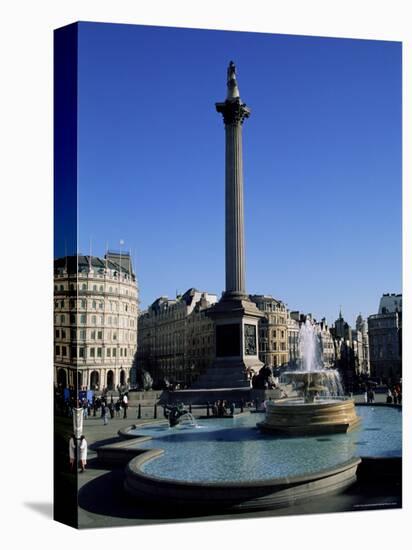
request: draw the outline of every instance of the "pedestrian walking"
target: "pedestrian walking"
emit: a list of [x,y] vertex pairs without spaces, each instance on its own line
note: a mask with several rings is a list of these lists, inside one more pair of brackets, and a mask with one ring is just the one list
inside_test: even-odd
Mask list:
[[70,470],[73,471],[76,460],[76,447],[77,447],[76,443],[76,439],[74,434],[71,434],[69,441],[69,454]]
[[124,414],[123,413],[123,418],[125,419],[127,418],[128,400],[127,394],[126,393],[123,397],[123,402],[122,402]]
[[84,473],[87,461],[87,442],[84,435],[82,435],[80,439],[79,449],[80,453],[80,469],[81,467],[80,473]]

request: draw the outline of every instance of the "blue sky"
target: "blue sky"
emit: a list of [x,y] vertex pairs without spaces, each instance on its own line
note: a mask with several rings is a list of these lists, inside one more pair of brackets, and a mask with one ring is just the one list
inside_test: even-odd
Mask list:
[[81,23],[79,28],[78,93],[79,117],[78,188],[79,200],[79,251],[88,254],[90,238],[94,255],[103,255],[107,241],[110,248],[119,248],[120,238],[125,242],[123,248],[132,251],[140,288],[141,306],[145,308],[160,295],[172,297],[192,286],[220,295],[224,285],[224,126],[213,104],[226,98],[226,67],[231,58],[236,62],[241,96],[253,112],[244,125],[246,284],[248,292],[270,294],[287,303],[288,307],[335,321],[341,304],[344,316],[352,325],[357,314],[375,314],[382,292],[401,292],[401,44],[394,42],[324,38],[104,24]]

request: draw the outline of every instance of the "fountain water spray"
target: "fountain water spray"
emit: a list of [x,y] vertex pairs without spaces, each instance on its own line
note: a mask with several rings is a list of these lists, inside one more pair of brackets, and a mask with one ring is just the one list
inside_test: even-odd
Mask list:
[[285,372],[283,376],[286,380],[290,380],[300,383],[307,403],[314,400],[315,396],[330,397],[342,397],[344,394],[343,388],[339,373],[336,369],[324,368],[323,354],[321,346],[320,333],[319,327],[308,319],[301,325],[298,339],[300,356],[297,370]]

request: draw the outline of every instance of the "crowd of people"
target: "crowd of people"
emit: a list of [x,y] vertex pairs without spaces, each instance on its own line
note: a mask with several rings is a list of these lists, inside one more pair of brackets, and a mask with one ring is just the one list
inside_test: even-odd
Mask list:
[[386,403],[390,404],[394,404],[401,405],[402,403],[402,388],[400,384],[398,384],[392,387],[393,388],[388,387],[386,401]]
[[236,409],[235,403],[231,403],[229,406],[226,400],[218,400],[213,403],[212,408],[212,412],[213,416],[220,418],[223,417],[233,416],[235,412],[235,407]]
[[[389,404],[402,405],[402,388],[401,384],[397,384],[393,386],[388,386],[386,392],[386,403]],[[364,393],[364,399],[365,403],[371,404],[375,403],[376,393],[373,387],[366,387]]]

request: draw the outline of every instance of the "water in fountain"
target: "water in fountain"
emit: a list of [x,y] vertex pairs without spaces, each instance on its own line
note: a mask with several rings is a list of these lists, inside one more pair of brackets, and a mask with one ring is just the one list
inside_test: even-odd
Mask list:
[[299,360],[299,368],[294,371],[284,372],[285,378],[301,382],[306,381],[322,388],[318,391],[319,395],[331,397],[338,397],[344,395],[342,384],[339,373],[336,369],[324,368],[323,354],[320,343],[319,327],[313,323],[307,318],[305,322],[301,325],[298,338],[300,359]]
[[190,412],[187,412],[181,416],[179,420],[180,424],[186,424],[186,420],[191,427],[196,427],[197,425],[197,423],[194,417]]

